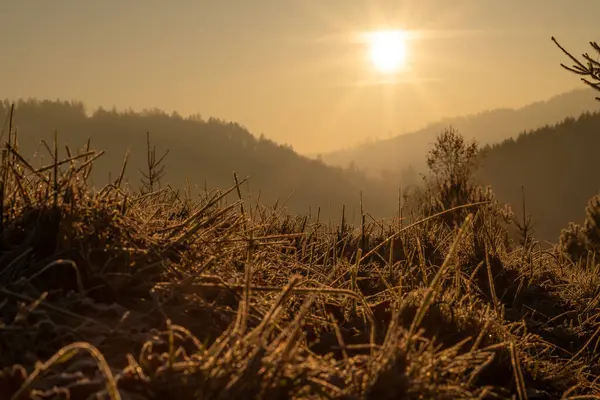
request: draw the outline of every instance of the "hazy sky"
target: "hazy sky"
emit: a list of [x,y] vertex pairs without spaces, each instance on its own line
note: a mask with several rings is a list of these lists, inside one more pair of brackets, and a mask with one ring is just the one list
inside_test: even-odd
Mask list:
[[[365,0],[100,0],[0,0],[0,85],[2,98],[32,97],[83,101],[92,110],[98,106],[139,109],[156,107],[186,115],[197,112],[239,122],[256,134],[262,133],[276,141],[291,144],[299,152],[322,152],[356,143],[370,137],[382,137],[420,127],[441,117],[460,115],[498,107],[516,107],[582,86],[578,77],[561,69],[559,63],[567,60],[549,38],[553,35],[578,55],[589,50],[588,41],[599,39],[600,0],[407,0],[387,1]],[[382,83],[367,60],[365,45],[354,40],[355,33],[386,28],[399,28],[418,32],[408,44],[408,69],[395,84]]]

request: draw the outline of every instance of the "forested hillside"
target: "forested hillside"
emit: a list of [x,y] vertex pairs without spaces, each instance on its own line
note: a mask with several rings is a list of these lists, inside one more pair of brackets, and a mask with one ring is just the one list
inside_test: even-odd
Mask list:
[[[188,178],[191,186],[197,185],[199,190],[230,187],[234,183],[233,172],[237,173],[240,179],[249,176],[249,181],[241,187],[243,198],[254,203],[259,197],[262,204],[286,204],[292,212],[317,214],[319,207],[321,218],[338,217],[345,204],[349,219],[356,218],[360,207],[360,190],[371,210],[384,214],[392,212],[383,203],[394,204],[382,194],[385,189],[377,182],[366,179],[358,170],[329,167],[319,161],[300,156],[287,146],[277,144],[261,135],[258,139],[239,124],[213,118],[203,119],[198,116],[184,118],[176,114],[169,115],[159,110],[136,112],[109,111],[100,109],[88,116],[83,104],[77,102],[22,100],[16,103],[13,121],[22,154],[29,155],[37,151],[36,159],[30,161],[36,165],[51,162],[50,154],[41,143],[42,139],[51,146],[56,129],[60,143],[59,157],[67,157],[64,145],[68,145],[73,153],[84,147],[89,137],[92,148],[106,151],[94,164],[91,179],[97,185],[107,184],[110,172],[113,181],[119,174],[126,155],[130,150],[125,176],[137,189],[142,176],[140,170],[147,170],[147,131],[158,158],[166,151],[170,151],[162,164],[166,167],[163,182],[177,188],[186,188]],[[11,103],[5,99],[0,110],[0,121],[8,121]]]
[[600,159],[598,153],[600,146],[600,113],[585,113],[577,118],[567,118],[560,123],[525,132],[514,139],[510,139],[498,144],[484,148],[486,154],[478,175],[479,179],[490,184],[501,199],[510,203],[518,214],[522,212],[522,185],[524,188],[527,212],[531,214],[536,224],[536,233],[539,238],[555,242],[561,229],[566,227],[570,221],[581,222],[585,216],[584,210],[588,200],[600,191]]

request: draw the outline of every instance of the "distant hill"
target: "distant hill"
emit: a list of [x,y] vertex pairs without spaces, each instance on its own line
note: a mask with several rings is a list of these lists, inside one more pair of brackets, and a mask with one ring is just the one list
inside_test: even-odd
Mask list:
[[567,117],[580,115],[582,112],[600,110],[600,103],[595,100],[595,93],[590,89],[579,89],[517,109],[497,109],[463,117],[443,119],[418,131],[363,145],[347,150],[342,150],[322,155],[322,160],[329,165],[347,166],[352,162],[359,168],[371,174],[379,175],[381,171],[405,169],[410,165],[419,170],[424,166],[425,156],[438,134],[450,125],[457,129],[467,138],[475,138],[481,145],[498,143],[529,129],[533,129],[558,122]]
[[576,118],[569,117],[559,123],[523,133],[516,138],[484,148],[486,155],[478,175],[480,181],[491,185],[500,199],[512,205],[513,209],[518,215],[522,215],[522,203],[521,186],[524,186],[527,213],[531,213],[536,224],[536,236],[541,239],[556,242],[561,229],[567,227],[569,222],[583,222],[587,202],[591,197],[600,192],[600,112],[592,113],[586,112]]
[[[185,188],[188,178],[192,185],[198,185],[201,191],[203,187],[227,189],[233,185],[233,172],[236,171],[240,179],[250,175],[250,181],[241,188],[246,201],[251,196],[254,201],[260,196],[261,203],[273,204],[279,199],[279,205],[285,204],[291,211],[305,214],[311,209],[314,218],[320,206],[322,218],[339,217],[344,204],[349,218],[358,214],[361,189],[371,210],[383,210],[382,203],[384,198],[375,182],[364,178],[359,171],[329,167],[322,162],[298,155],[291,148],[277,144],[262,137],[255,137],[241,125],[216,119],[184,118],[176,114],[169,115],[158,110],[139,112],[119,112],[100,109],[88,116],[83,104],[77,102],[22,100],[17,102],[14,120],[21,152],[29,159],[37,151],[35,164],[50,163],[51,159],[46,149],[39,144],[41,140],[52,143],[54,129],[58,131],[60,158],[66,155],[65,144],[74,152],[83,147],[89,137],[93,149],[107,151],[94,165],[91,178],[96,185],[107,184],[110,171],[114,180],[120,171],[127,151],[131,151],[125,177],[137,188],[141,177],[140,169],[144,169],[146,164],[146,132],[150,131],[152,144],[156,146],[157,155],[170,150],[166,160],[166,175],[163,181],[177,188]],[[6,121],[11,103],[6,99],[0,107],[0,123]]]

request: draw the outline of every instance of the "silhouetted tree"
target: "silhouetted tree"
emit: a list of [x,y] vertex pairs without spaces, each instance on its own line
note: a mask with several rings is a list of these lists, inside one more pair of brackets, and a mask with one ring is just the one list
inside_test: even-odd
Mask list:
[[[480,154],[479,146],[475,141],[467,142],[458,131],[450,127],[440,134],[426,158],[427,165],[432,174],[433,180],[429,182],[431,193],[428,197],[434,202],[428,206],[427,213],[432,214],[468,203],[473,190],[472,176]],[[459,222],[452,215],[448,214],[448,222]],[[462,215],[461,211],[456,215]]]
[[141,192],[146,193],[153,192],[160,184],[160,180],[165,176],[165,168],[164,161],[170,150],[166,150],[164,154],[160,158],[156,159],[156,146],[152,146],[150,140],[150,133],[147,131],[147,170],[145,171],[141,170],[142,176],[142,185]]
[[438,182],[449,181],[456,184],[467,183],[476,164],[480,151],[478,144],[474,141],[466,142],[463,136],[456,130],[451,127],[442,132],[438,137],[433,147],[429,152],[426,159],[428,168],[433,172]]

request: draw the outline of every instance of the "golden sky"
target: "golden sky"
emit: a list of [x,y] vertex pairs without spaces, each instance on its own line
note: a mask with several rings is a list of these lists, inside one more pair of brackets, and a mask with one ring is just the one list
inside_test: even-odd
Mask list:
[[[461,115],[499,107],[516,107],[582,86],[577,77],[562,70],[559,64],[567,60],[549,39],[553,35],[578,55],[589,50],[588,41],[598,39],[597,17],[600,13],[600,0],[403,0],[391,1],[363,0],[105,0],[3,1],[0,10],[0,86],[3,98],[81,99],[91,110],[98,106],[139,109],[156,107],[186,115],[196,112],[238,122],[257,135],[261,133],[280,143],[288,143],[301,153],[325,152],[361,142],[370,137],[382,138],[419,128],[442,117]],[[408,32],[406,68],[393,80],[380,76],[369,62],[366,45],[356,38],[361,32],[400,28]]]

